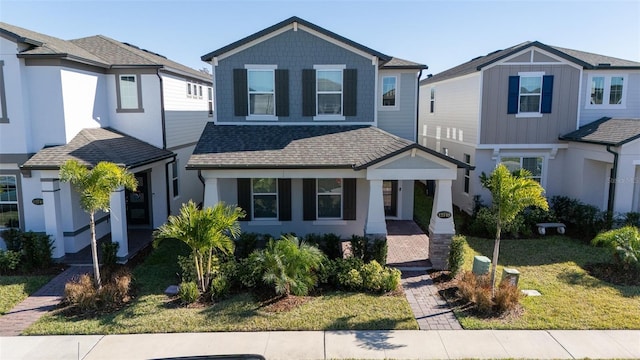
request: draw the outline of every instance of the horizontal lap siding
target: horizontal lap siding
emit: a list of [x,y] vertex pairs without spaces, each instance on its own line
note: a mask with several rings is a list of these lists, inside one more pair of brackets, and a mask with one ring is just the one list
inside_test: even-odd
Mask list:
[[[380,73],[380,80],[385,76],[397,76],[399,84],[396,100],[398,108],[391,110],[381,108],[381,94],[378,94],[378,105],[380,110],[378,112],[378,127],[397,136],[413,141],[415,140],[417,104],[416,99],[417,73],[397,73],[382,71]],[[381,81],[378,86],[382,86]]]
[[[527,144],[554,143],[558,142],[558,136],[575,130],[577,117],[579,80],[580,71],[568,65],[507,65],[503,66],[496,66],[485,71],[483,77],[482,123],[480,144]],[[554,82],[551,113],[532,118],[518,118],[513,114],[507,114],[508,90],[508,82],[509,76],[517,76],[519,72],[543,72],[547,75],[554,75]]]
[[220,59],[215,70],[216,77],[217,121],[221,123],[245,122],[245,116],[235,116],[234,111],[233,69],[244,69],[246,64],[277,65],[278,69],[289,69],[289,117],[279,117],[279,122],[312,122],[312,117],[302,115],[302,69],[313,69],[313,65],[344,65],[348,68],[357,70],[357,116],[347,117],[347,121],[361,122],[371,124],[374,119],[374,106],[375,68],[371,63],[371,59],[360,56],[350,51],[314,36],[300,29],[297,31],[290,30],[223,59]]
[[[640,118],[640,71],[614,70],[604,71],[591,72],[587,71],[583,72],[582,80],[584,84],[580,95],[581,113],[580,126],[582,126],[606,116],[614,118]],[[589,74],[602,74],[606,76],[608,74],[616,74],[627,75],[628,79],[625,79],[625,85],[628,86],[625,100],[626,104],[624,108],[620,109],[588,109],[584,107],[587,105],[587,94],[590,94]]]
[[187,97],[187,81],[183,79],[171,76],[163,75],[163,88],[165,115],[166,139],[168,148],[194,143],[198,140],[203,129],[207,122],[212,118],[208,116],[208,94],[207,89],[208,85],[204,84],[198,84],[203,86],[203,94],[202,99],[194,97]]

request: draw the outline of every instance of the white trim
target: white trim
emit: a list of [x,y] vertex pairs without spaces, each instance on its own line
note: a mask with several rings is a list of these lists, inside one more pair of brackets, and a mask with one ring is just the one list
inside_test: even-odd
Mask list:
[[[585,91],[585,101],[584,105],[585,109],[626,109],[626,101],[627,89],[629,85],[629,74],[621,73],[588,72],[587,77],[587,91]],[[604,79],[603,98],[603,104],[591,104],[591,85],[593,77],[601,77]],[[613,77],[622,77],[623,81],[621,103],[619,104],[610,104],[609,100],[611,89],[611,81]]]
[[[541,65],[551,65],[555,66],[562,65],[567,65],[573,67],[577,69],[582,69],[582,66],[576,64],[556,55],[542,49],[536,46],[532,46],[502,59],[498,61],[488,65],[482,68],[481,70],[489,69],[496,66],[504,66]],[[533,51],[534,49],[542,54],[557,60],[560,61],[556,63],[552,62],[539,62],[517,63],[508,63],[508,61],[525,53],[529,51]],[[532,52],[531,59],[532,59],[533,54]]]
[[317,220],[313,220],[312,225],[317,226],[342,226],[347,225],[347,220],[331,219],[321,219]]
[[261,122],[265,121],[269,122],[278,121],[279,117],[272,115],[250,115],[245,117],[245,120],[250,121],[256,121]]
[[[346,117],[341,115],[317,115],[313,117],[314,122],[315,121],[339,121],[346,120]],[[297,123],[298,126],[301,123]],[[341,123],[342,126],[345,123]]]
[[528,72],[524,71],[526,72],[518,72],[518,76],[523,77],[521,76],[528,77],[541,77],[545,75],[546,73],[543,71],[532,71]]
[[560,149],[564,149],[568,148],[568,144],[558,143],[554,143],[548,144],[541,143],[537,144],[478,144],[475,149],[484,150],[491,150],[498,149],[496,150],[506,149],[513,150],[511,149],[526,150],[531,149],[535,150],[540,149],[553,149],[555,148]]
[[313,69],[316,70],[342,70],[346,69],[346,64],[333,64],[335,65],[329,64],[321,64],[317,65],[313,65]]
[[481,140],[481,131],[482,127],[481,124],[483,107],[482,109],[483,89],[484,75],[485,73],[483,68],[480,73],[479,80],[479,89],[478,106],[477,123],[476,130],[477,128],[475,142],[470,143],[476,145],[480,144]]
[[254,219],[256,220],[251,220],[247,222],[248,226],[281,226],[282,222],[277,220],[269,219]]
[[[379,78],[380,70],[378,64],[378,58],[374,56],[372,58],[372,64],[374,67],[374,90],[376,95],[378,92],[378,89],[380,85],[379,82]],[[374,126],[378,127],[378,111],[374,111]],[[374,98],[374,109],[378,109],[378,97],[376,96]]]
[[288,178],[294,179],[315,178],[366,178],[366,170],[356,171],[349,169],[329,168],[327,169],[202,169],[201,173],[204,178],[217,178],[221,179],[226,178]]
[[539,118],[543,116],[543,114],[539,112],[528,112],[526,113],[519,113],[515,114],[515,117],[518,118]]
[[312,121],[298,122],[290,121],[266,122],[262,122],[255,120],[248,120],[241,122],[232,122],[228,121],[224,122],[217,122],[216,125],[223,126],[227,125],[231,126],[258,125],[286,126],[314,125],[318,125],[318,122],[322,122],[322,125],[333,125],[329,122],[335,121],[335,125],[358,125],[375,126],[375,124],[371,122],[367,122],[341,121],[340,116],[335,118],[322,118]]
[[583,85],[584,73],[582,68],[580,68],[579,73],[579,79],[580,79],[579,83],[579,87],[577,97],[578,97],[577,101],[578,105],[577,113],[576,124],[575,130],[579,129],[581,116],[582,107],[580,103],[580,97],[582,93],[583,87]]
[[[396,111],[400,110],[399,104],[400,82],[400,78],[399,74],[383,74],[379,76],[379,82],[381,85],[376,93],[379,101],[378,110],[383,111]],[[384,99],[383,100],[384,92],[383,94],[384,88],[384,78],[391,78],[395,79],[394,105],[391,106],[387,105],[386,107],[383,103]]]
[[245,64],[244,67],[245,69],[250,70],[274,70],[278,68],[278,65],[272,64]]

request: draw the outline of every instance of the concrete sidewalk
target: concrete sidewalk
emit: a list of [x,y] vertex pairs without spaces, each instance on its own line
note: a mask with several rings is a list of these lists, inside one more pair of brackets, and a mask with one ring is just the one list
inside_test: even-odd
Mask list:
[[567,359],[583,358],[602,359],[640,358],[640,330],[535,331],[485,330],[480,331],[458,330],[437,330],[433,331],[338,331],[215,333],[140,334],[134,335],[39,336],[0,337],[0,360],[27,359],[87,359],[162,359],[204,355],[239,354],[259,354],[268,359],[452,359],[474,358]]

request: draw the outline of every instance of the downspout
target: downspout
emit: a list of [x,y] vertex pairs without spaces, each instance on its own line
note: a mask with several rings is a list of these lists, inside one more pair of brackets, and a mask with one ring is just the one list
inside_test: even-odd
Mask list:
[[611,149],[611,145],[606,145],[606,151],[614,155],[613,165],[611,170],[609,188],[607,209],[608,215],[607,213],[608,220],[611,220],[613,216],[614,208],[615,194],[617,178],[618,160],[619,154]]
[[415,138],[415,142],[419,144],[419,107],[420,101],[419,97],[420,89],[420,79],[422,75],[423,69],[420,69],[417,79],[416,106],[416,125]]
[[[206,190],[206,185],[204,177],[202,175],[201,170],[198,170],[198,178],[203,185],[203,194],[202,198],[204,199],[204,194]],[[200,204],[203,205],[200,207],[204,207],[204,204]]]
[[[160,90],[161,119],[162,141],[162,145],[163,149],[167,150],[166,128],[165,109],[164,98],[163,83],[163,79],[158,68],[156,71],[159,80]],[[170,187],[169,172],[171,163],[176,161],[175,156],[173,161],[165,165],[166,200],[167,214],[170,215],[171,213],[171,200],[169,191]]]

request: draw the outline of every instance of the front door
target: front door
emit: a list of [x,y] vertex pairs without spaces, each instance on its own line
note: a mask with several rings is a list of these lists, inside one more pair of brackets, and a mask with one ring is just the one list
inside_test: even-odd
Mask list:
[[127,220],[129,225],[136,225],[141,226],[150,225],[149,196],[148,172],[135,173],[135,175],[138,185],[136,191],[126,191],[126,206]]
[[383,183],[383,194],[385,217],[397,217],[398,215],[397,209],[398,201],[398,180],[384,180]]

